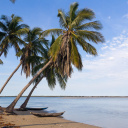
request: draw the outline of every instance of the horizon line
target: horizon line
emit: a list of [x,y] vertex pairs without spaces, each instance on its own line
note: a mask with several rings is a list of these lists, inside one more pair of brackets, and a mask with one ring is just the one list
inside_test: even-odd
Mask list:
[[[128,97],[128,96],[30,96],[33,97]],[[16,96],[0,96],[1,97],[18,97]],[[26,96],[20,96],[23,97],[28,97]]]

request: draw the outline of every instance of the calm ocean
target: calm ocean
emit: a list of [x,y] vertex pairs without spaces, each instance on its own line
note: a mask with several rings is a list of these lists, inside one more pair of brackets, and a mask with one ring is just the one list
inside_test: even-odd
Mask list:
[[[66,111],[64,115],[62,116],[66,119],[78,122],[94,125],[99,126],[105,128],[128,128],[128,98],[111,98],[107,97],[91,98],[73,98],[53,97],[32,97],[30,100],[29,104],[28,102],[28,107],[48,107],[47,111],[50,112],[59,112]],[[0,97],[0,106],[2,106],[6,107],[14,98],[15,97]],[[16,107],[19,107],[21,103],[25,100],[25,97],[22,97],[19,102],[18,102]]]

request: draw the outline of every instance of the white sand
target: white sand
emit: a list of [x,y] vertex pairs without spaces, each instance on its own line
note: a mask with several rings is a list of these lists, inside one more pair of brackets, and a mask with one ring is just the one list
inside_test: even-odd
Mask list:
[[2,115],[3,119],[4,122],[7,123],[11,123],[16,125],[14,126],[20,126],[22,128],[100,128],[95,126],[79,123],[75,122],[63,119],[64,118],[56,117],[37,117],[33,115],[30,115],[30,111],[14,111],[19,115]]

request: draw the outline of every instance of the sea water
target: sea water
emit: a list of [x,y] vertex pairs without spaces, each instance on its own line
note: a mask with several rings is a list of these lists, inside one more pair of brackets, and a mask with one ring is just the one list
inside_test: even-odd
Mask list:
[[[89,124],[102,127],[103,128],[128,128],[128,98],[114,98],[108,97],[88,98],[72,97],[68,98],[64,97],[31,97],[31,98],[28,104],[28,107],[47,107],[49,108],[45,111],[52,112],[61,112],[65,111],[63,118],[73,121]],[[12,102],[15,97],[0,97],[0,106],[6,107],[7,106]],[[22,97],[17,104],[16,107],[19,107],[23,102],[25,99],[25,97]]]

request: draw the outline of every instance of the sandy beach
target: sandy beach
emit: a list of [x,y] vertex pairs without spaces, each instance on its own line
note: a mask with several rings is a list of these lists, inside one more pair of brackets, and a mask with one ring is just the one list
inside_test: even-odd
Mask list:
[[15,127],[20,128],[18,127],[23,128],[100,128],[95,126],[94,126],[80,123],[67,120],[64,119],[60,117],[37,117],[33,115],[30,114],[30,111],[16,111],[14,112],[18,114],[16,115],[1,115],[2,117],[2,119],[0,119],[0,125],[2,121],[3,122],[6,124],[10,123],[15,125]]

